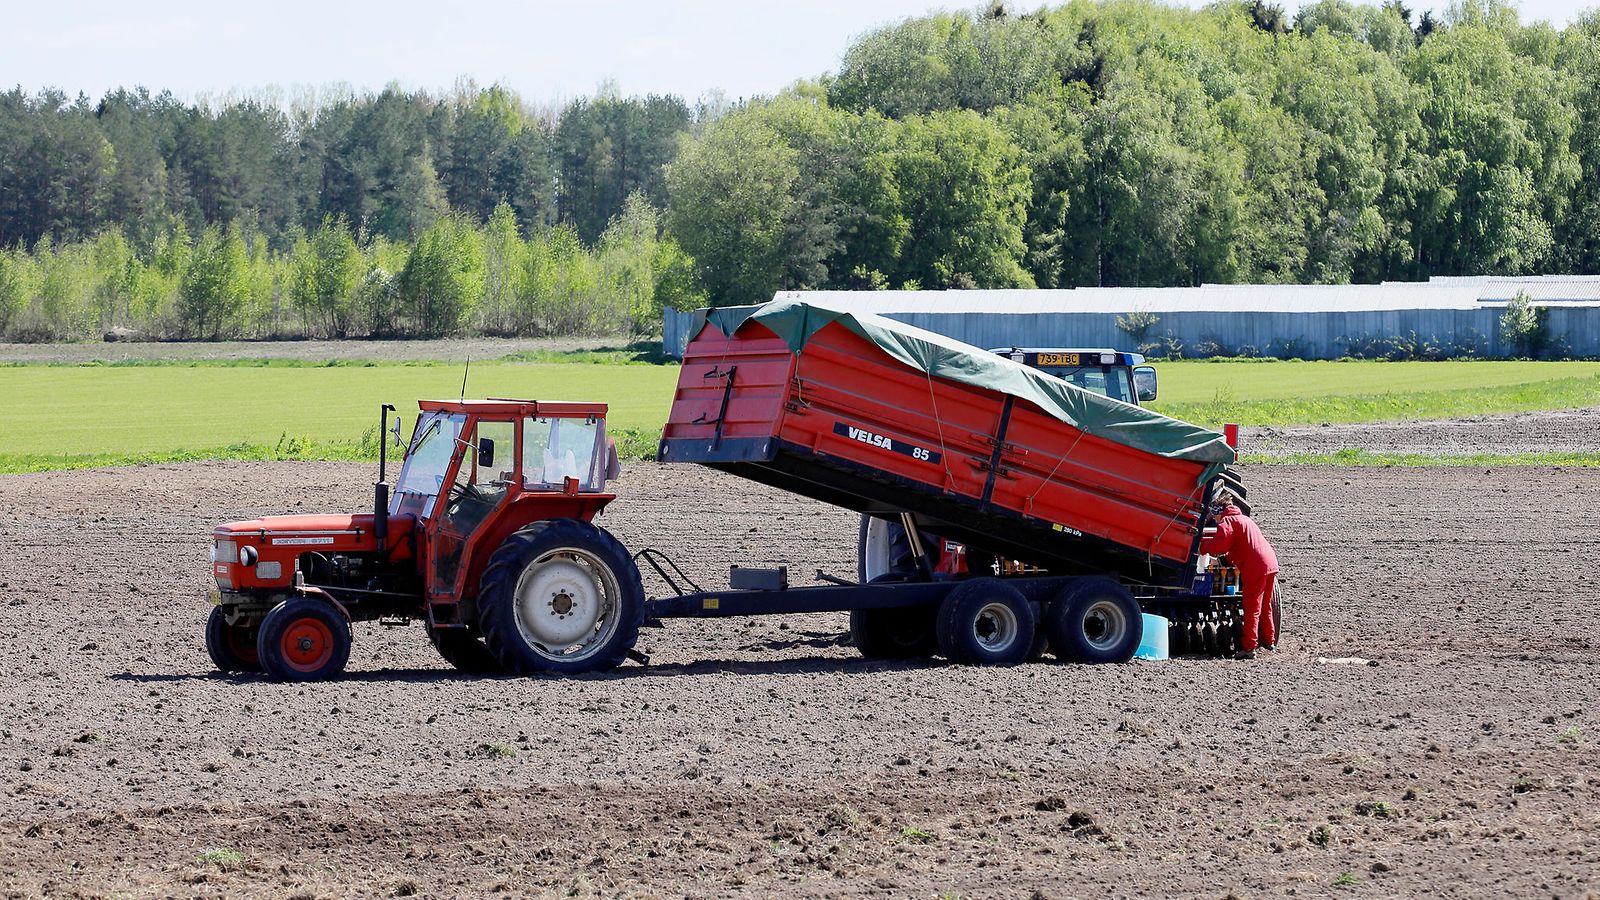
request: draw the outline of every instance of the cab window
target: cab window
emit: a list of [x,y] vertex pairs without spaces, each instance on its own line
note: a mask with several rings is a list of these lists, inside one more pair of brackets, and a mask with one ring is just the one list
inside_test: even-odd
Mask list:
[[604,461],[596,449],[604,447],[604,420],[530,417],[524,420],[522,475],[524,487],[531,490],[559,490],[567,477],[579,479],[581,491],[602,490]]

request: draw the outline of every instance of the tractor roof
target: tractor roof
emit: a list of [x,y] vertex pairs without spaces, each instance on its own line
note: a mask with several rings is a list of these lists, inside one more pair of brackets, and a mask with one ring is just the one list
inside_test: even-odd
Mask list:
[[564,401],[542,401],[501,398],[491,398],[486,400],[418,400],[419,408],[425,412],[452,412],[491,416],[513,415],[518,416],[568,418],[605,418],[608,404]]

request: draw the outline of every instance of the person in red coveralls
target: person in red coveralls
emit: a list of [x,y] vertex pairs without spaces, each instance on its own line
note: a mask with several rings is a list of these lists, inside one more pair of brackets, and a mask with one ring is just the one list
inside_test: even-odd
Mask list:
[[1253,659],[1258,645],[1267,650],[1274,649],[1277,637],[1270,607],[1279,568],[1274,550],[1255,522],[1241,511],[1231,493],[1223,491],[1218,495],[1215,516],[1216,529],[1201,540],[1201,551],[1214,555],[1226,555],[1240,573],[1242,598],[1243,624],[1241,648],[1235,655],[1235,659]]

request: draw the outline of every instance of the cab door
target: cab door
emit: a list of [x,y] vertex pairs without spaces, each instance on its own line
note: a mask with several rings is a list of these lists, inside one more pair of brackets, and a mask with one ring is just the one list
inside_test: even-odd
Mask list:
[[504,420],[474,419],[463,432],[454,472],[441,490],[438,512],[431,523],[428,595],[433,602],[457,602],[462,594],[461,581],[472,557],[475,540],[519,490],[521,476],[516,421],[508,418]]

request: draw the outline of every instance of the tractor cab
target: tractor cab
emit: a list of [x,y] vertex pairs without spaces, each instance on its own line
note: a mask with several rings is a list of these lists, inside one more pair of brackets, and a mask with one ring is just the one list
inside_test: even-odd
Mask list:
[[1011,347],[991,351],[1054,376],[1087,390],[1134,406],[1157,399],[1157,379],[1155,367],[1146,364],[1143,354],[1107,349],[1048,349]]
[[387,512],[390,517],[411,517],[425,536],[430,558],[425,561],[428,602],[454,604],[471,591],[487,554],[469,552],[476,546],[497,547],[511,532],[531,521],[556,517],[589,520],[615,497],[605,491],[607,479],[616,477],[619,467],[614,450],[605,437],[604,404],[492,400],[484,401],[424,401]]

